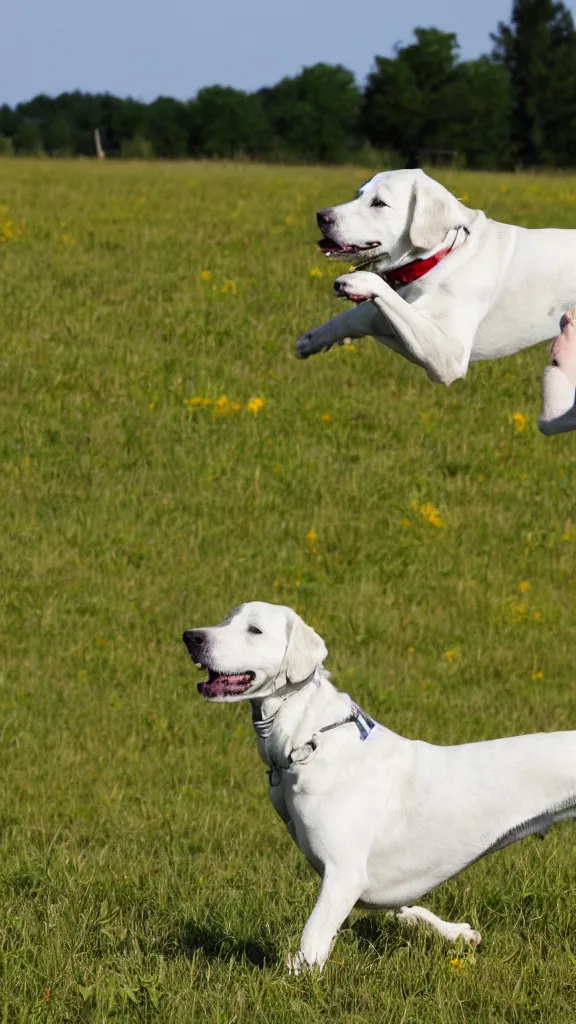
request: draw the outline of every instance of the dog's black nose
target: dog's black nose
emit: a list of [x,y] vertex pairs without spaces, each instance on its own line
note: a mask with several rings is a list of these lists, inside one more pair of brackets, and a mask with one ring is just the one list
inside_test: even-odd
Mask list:
[[182,639],[190,653],[199,652],[205,643],[205,634],[199,630],[188,630],[184,632]]
[[325,210],[318,211],[316,215],[319,228],[324,232],[328,230],[335,220],[335,215],[331,209],[323,209]]

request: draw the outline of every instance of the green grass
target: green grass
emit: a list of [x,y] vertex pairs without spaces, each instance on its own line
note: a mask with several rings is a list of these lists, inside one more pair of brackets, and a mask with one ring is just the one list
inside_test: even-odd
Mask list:
[[[573,824],[556,828],[543,843],[531,839],[478,864],[425,899],[431,910],[479,926],[485,941],[460,971],[449,964],[455,952],[425,931],[405,931],[383,916],[353,913],[322,977],[289,978],[282,966],[315,900],[317,881],[269,805],[246,707],[202,704],[180,634],[185,627],[217,622],[233,604],[255,598],[292,604],[327,640],[335,682],[392,729],[443,744],[576,725],[574,435],[545,440],[535,428],[545,347],[493,364],[477,365],[449,390],[431,385],[422,371],[368,340],[301,364],[292,355],[297,335],[339,310],[330,286],[338,271],[315,252],[314,210],[350,195],[364,177],[361,169],[0,161],[1,509],[0,1022],[184,1022],[449,1024],[576,1021],[576,865]],[[444,183],[496,218],[531,225],[576,227],[576,178],[447,174]],[[185,399],[227,395],[228,407],[190,406]],[[443,525],[435,526],[419,510],[434,505]],[[266,402],[257,414],[245,407],[254,396]],[[522,431],[511,418],[516,411],[527,417]]]

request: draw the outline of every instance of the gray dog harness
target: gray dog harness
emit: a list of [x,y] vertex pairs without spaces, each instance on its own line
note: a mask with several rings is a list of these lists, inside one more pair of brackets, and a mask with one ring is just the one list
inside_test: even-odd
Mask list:
[[[278,764],[273,761],[267,772],[270,786],[277,786],[281,780],[280,772],[289,770],[295,765],[303,765],[309,762],[316,752],[318,745],[317,736],[348,724],[355,724],[362,741],[366,740],[376,726],[376,722],[356,704],[352,701],[349,715],[344,719],[318,729],[311,739],[301,746],[292,750],[287,756],[285,764]],[[270,721],[255,718],[255,711],[253,707],[253,725],[259,737],[265,741],[270,732]]]

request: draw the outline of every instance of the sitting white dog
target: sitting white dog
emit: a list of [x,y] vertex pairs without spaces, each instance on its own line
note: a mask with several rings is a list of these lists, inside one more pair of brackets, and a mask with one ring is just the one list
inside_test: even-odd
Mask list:
[[360,188],[355,200],[317,212],[317,221],[324,236],[318,244],[326,256],[348,260],[357,267],[371,266],[373,272],[361,269],[338,277],[334,286],[337,294],[359,305],[304,334],[297,343],[297,354],[302,359],[349,339],[370,335],[424,368],[432,381],[448,384],[465,375],[470,361],[505,357],[554,336],[558,320],[571,310],[561,323],[564,339],[552,357],[552,371],[545,374],[543,385],[543,407],[538,426],[546,434],[576,429],[576,372],[576,336],[565,326],[573,320],[576,297],[576,230],[524,228],[492,221],[482,211],[469,209],[421,170],[398,170],[378,174]]
[[424,908],[406,905],[480,858],[533,833],[542,833],[553,823],[576,815],[576,732],[536,734],[447,747],[409,740],[372,721],[347,695],[336,690],[322,664],[328,652],[323,641],[291,608],[253,601],[237,608],[218,626],[185,631],[183,638],[194,663],[208,671],[208,679],[197,687],[206,700],[222,702],[250,700],[260,755],[269,768],[270,799],[297,844],[322,879],[318,901],[303,931],[299,950],[287,963],[297,973],[303,966],[324,965],[338,930],[355,905],[396,911],[402,919],[423,921],[452,942],[461,937],[472,946],[480,942],[480,935],[466,923],[447,923]]

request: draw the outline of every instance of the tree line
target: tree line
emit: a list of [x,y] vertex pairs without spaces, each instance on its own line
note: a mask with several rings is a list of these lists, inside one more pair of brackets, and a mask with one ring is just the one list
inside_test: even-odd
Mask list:
[[132,158],[241,157],[265,160],[338,163],[356,159],[395,166],[450,162],[473,168],[497,169],[524,166],[570,166],[576,164],[576,33],[570,10],[555,0],[514,0],[509,23],[500,23],[492,36],[492,52],[475,60],[461,61],[457,35],[432,28],[415,28],[411,43],[396,46],[392,57],[376,56],[364,87],[360,87],[351,71],[341,65],[317,64],[254,93],[216,85],[201,89],[189,102],[161,96],[149,104],[106,94],[64,93],[54,98],[43,94],[14,107],[0,105],[0,154],[95,155],[94,130],[98,129],[106,155]]

